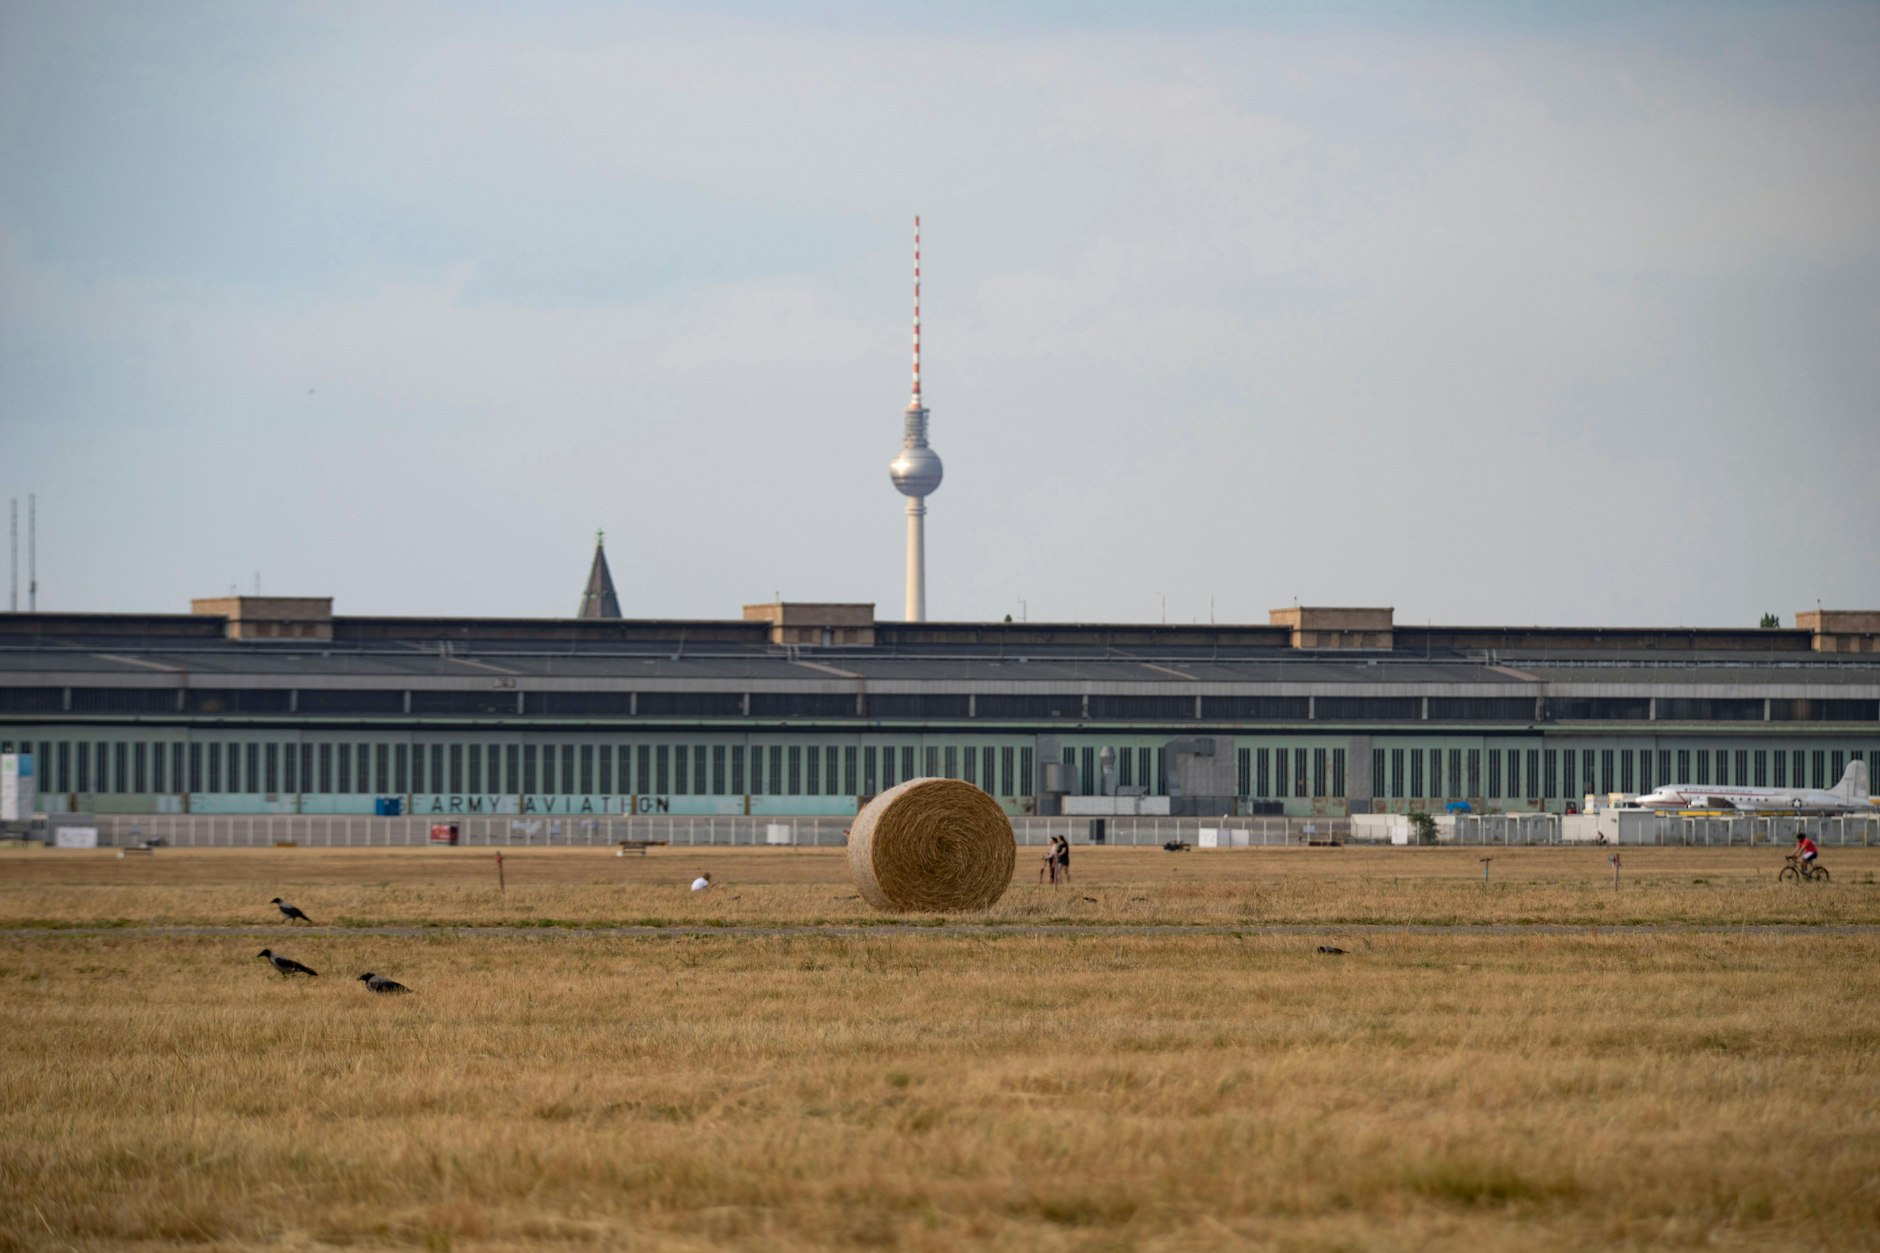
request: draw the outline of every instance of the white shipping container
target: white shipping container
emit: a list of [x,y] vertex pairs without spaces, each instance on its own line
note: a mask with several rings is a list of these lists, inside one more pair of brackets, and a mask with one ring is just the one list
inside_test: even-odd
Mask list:
[[1169,816],[1169,798],[1165,796],[1068,796],[1061,797],[1061,812],[1063,816]]
[[1397,814],[1372,814],[1352,815],[1350,819],[1351,838],[1360,841],[1387,841],[1394,845],[1408,845],[1411,841],[1411,830],[1407,817]]
[[1563,843],[1595,843],[1602,834],[1600,830],[1601,815],[1597,814],[1582,813],[1575,815],[1564,815],[1561,821],[1561,838]]
[[37,802],[35,762],[32,754],[0,754],[0,821],[30,821],[35,813]]

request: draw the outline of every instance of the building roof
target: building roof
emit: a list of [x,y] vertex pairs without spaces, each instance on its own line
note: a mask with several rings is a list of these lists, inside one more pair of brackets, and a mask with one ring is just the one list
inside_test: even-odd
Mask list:
[[[207,688],[597,692],[765,692],[966,695],[1249,696],[1482,697],[1492,699],[1879,699],[1880,652],[1821,651],[1818,630],[1396,627],[1391,648],[1302,647],[1287,626],[1266,624],[863,623],[865,606],[795,605],[807,625],[792,623],[789,605],[747,607],[744,620],[332,617],[329,638],[256,638],[211,615],[0,614],[0,688]],[[590,585],[598,610],[613,599],[604,554],[598,542]]]

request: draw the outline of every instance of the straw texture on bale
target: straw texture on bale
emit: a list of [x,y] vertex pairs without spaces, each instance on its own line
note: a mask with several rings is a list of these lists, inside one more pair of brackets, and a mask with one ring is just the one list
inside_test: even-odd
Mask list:
[[851,876],[862,897],[879,909],[899,911],[960,911],[984,909],[997,902],[1011,882],[1015,866],[1015,839],[1009,819],[991,797],[969,782],[940,778],[910,779],[880,794],[864,807],[850,831],[848,852]]

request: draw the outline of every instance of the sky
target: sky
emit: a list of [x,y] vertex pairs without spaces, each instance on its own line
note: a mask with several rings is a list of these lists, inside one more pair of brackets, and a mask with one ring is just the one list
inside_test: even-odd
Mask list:
[[1399,623],[1743,626],[1820,607],[1880,610],[1880,5],[1792,3],[1376,4],[903,3],[0,2],[0,498],[36,501],[40,610],[185,613],[193,596],[332,595],[339,615],[572,616],[600,530],[627,617],[729,618],[763,600],[874,602],[883,621],[903,616],[906,503],[888,481],[908,398],[913,216],[922,216],[923,388],[946,481],[927,503],[928,617],[944,621],[1264,622],[1281,605],[1394,606]]

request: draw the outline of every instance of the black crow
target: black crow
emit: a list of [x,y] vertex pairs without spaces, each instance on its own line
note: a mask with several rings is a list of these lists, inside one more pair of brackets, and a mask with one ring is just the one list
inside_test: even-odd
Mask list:
[[369,991],[379,994],[410,994],[412,990],[404,985],[386,977],[372,972],[367,972],[358,976],[358,980],[364,983]]
[[263,949],[257,956],[269,960],[272,966],[285,978],[297,974],[304,974],[311,977],[317,977],[317,972],[303,964],[284,956],[275,954],[271,949]]
[[1339,947],[1327,945],[1321,945],[1317,947],[1317,953],[1323,955],[1331,955],[1335,956],[1346,955],[1347,951]]
[[311,924],[312,920],[298,907],[276,896],[271,902],[276,905],[284,917],[290,921],[297,919],[307,921]]

